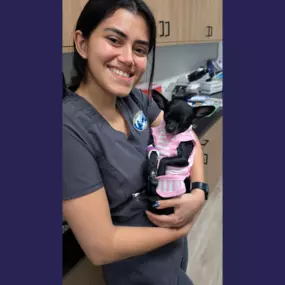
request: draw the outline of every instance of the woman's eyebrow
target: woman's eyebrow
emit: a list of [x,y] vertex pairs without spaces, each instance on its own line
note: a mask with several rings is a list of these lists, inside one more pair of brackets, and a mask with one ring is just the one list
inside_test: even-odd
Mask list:
[[[111,31],[117,34],[127,40],[128,38],[128,37],[125,33],[120,30],[116,28],[105,28],[104,31]],[[148,41],[140,40],[136,40],[135,42],[139,44],[140,44],[144,45],[149,46],[149,42]]]

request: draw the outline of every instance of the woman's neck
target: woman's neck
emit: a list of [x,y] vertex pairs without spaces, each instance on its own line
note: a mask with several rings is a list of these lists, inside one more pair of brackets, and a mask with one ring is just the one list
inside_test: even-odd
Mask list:
[[94,83],[90,83],[90,81],[86,83],[82,82],[79,87],[75,92],[80,96],[81,96],[91,104],[115,130],[119,131],[123,133],[128,136],[130,132],[128,125],[120,111],[117,108],[116,103],[117,97],[101,89],[99,85]]
[[102,90],[98,84],[90,81],[86,83],[82,82],[79,87],[76,91],[77,94],[81,96],[89,102],[95,109],[101,113],[105,114],[106,113],[112,113],[116,111],[116,102],[117,98],[113,94],[109,94],[103,90]]

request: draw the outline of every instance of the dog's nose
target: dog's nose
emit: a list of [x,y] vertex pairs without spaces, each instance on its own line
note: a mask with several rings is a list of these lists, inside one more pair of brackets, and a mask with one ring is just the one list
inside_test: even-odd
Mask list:
[[166,130],[169,132],[173,132],[175,129],[175,124],[171,123],[168,123],[166,126]]

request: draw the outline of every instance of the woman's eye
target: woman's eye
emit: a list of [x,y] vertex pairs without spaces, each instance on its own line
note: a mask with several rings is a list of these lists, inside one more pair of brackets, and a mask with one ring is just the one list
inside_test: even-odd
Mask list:
[[113,44],[117,44],[115,45],[119,44],[119,40],[116,38],[112,37],[108,37],[108,40]]
[[137,48],[136,50],[135,48],[136,53],[138,53],[140,55],[146,55],[147,53],[146,49],[141,48]]

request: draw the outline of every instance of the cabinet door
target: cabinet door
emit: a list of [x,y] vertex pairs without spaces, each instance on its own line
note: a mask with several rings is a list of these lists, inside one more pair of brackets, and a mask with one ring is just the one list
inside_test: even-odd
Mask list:
[[222,0],[211,0],[211,2],[209,4],[211,16],[210,26],[212,27],[211,35],[209,38],[210,41],[214,41],[213,40],[217,41],[221,41],[222,39],[222,25],[223,15],[222,10],[223,4]]
[[198,42],[207,42],[222,41],[222,0],[192,0],[192,4],[191,23],[191,40]]
[[81,12],[85,5],[88,1],[86,0],[62,0],[62,14],[63,18],[62,27],[62,35],[63,39],[62,46],[65,47],[72,47],[73,45],[73,33],[75,28],[76,22]]
[[178,7],[177,18],[176,16],[177,28],[177,40],[180,42],[190,42],[192,39],[192,28],[191,30],[192,22],[193,4],[193,0],[178,0],[177,3]]
[[146,3],[153,13],[156,21],[157,31],[157,43],[174,43],[180,41],[179,34],[179,26],[181,19],[179,19],[179,11],[183,11],[183,0],[145,0],[145,4]]
[[200,140],[203,149],[204,157],[204,161],[205,177],[206,181],[209,185],[209,192],[212,192],[216,186],[222,174],[222,118],[220,118],[207,132]]

